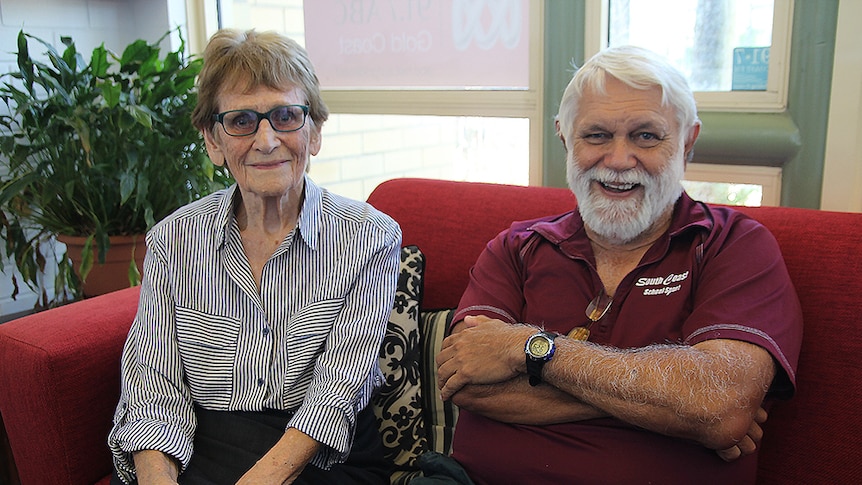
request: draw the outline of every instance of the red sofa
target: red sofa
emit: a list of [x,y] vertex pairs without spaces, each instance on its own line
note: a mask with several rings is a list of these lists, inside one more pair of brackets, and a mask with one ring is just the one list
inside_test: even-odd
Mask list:
[[[857,360],[862,353],[862,235],[862,215],[801,209],[764,207],[740,209],[765,224],[778,239],[804,309],[805,334],[798,370],[799,392],[793,400],[776,404],[766,425],[760,458],[758,484],[862,483],[862,367]],[[88,484],[104,481],[112,466],[105,442],[118,392],[118,362],[124,339],[136,309],[138,289],[128,289],[18,319],[0,326],[0,410],[22,484]],[[418,179],[398,179],[382,183],[371,195],[368,201],[401,223],[404,245],[416,244],[425,255],[423,310],[454,307],[467,281],[468,270],[488,240],[514,220],[561,212],[573,206],[575,200],[567,189],[524,187]]]

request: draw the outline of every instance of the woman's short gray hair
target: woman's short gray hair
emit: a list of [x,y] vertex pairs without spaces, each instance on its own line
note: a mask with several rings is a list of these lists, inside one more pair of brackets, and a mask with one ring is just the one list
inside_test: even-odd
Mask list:
[[693,93],[683,75],[661,56],[649,50],[633,46],[620,46],[606,49],[600,52],[587,61],[574,75],[563,94],[558,113],[559,133],[565,137],[571,135],[581,96],[587,88],[597,93],[605,93],[604,84],[608,75],[636,89],[649,89],[657,86],[661,89],[663,105],[672,107],[676,113],[679,124],[684,133],[698,122],[696,104]]
[[230,86],[249,92],[257,88],[262,87],[286,91],[294,87],[301,89],[306,99],[301,101],[309,106],[309,115],[316,129],[320,130],[329,115],[329,111],[322,98],[318,79],[306,50],[293,40],[276,32],[232,29],[225,28],[218,31],[209,40],[203,55],[203,67],[198,78],[198,100],[192,115],[192,121],[195,127],[202,131],[212,129],[215,123],[212,116],[221,110],[218,97],[224,86]]

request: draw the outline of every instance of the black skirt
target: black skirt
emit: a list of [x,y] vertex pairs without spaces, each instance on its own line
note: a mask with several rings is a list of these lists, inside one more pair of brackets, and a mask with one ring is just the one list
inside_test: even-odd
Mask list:
[[[292,413],[284,411],[268,410],[260,412],[232,411],[208,411],[196,406],[195,410],[198,421],[194,443],[194,452],[188,468],[180,475],[178,480],[181,485],[210,485],[233,484],[261,458],[283,435]],[[345,463],[335,465],[329,470],[324,470],[308,463],[294,485],[340,484],[372,485],[389,483],[390,466],[383,457],[383,448],[373,411],[370,406],[358,414],[356,436],[350,455]],[[111,484],[121,484],[115,472]]]

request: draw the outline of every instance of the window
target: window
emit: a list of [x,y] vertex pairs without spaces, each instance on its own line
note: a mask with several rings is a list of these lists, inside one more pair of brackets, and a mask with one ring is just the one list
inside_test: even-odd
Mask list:
[[[389,178],[407,176],[504,183],[522,185],[541,183],[542,135],[551,127],[542,116],[542,37],[543,2],[524,0],[455,0],[451,2],[307,0],[208,0],[195,2],[192,16],[204,19],[205,36],[190,34],[194,38],[207,38],[220,26],[280,31],[307,47],[320,77],[324,98],[333,114],[323,128],[322,152],[311,160],[311,173],[317,182],[341,194],[363,200],[378,183]],[[414,68],[420,77],[391,83],[392,76],[379,76],[384,82],[375,83],[373,77],[338,76],[340,68],[349,74],[350,64],[358,58],[378,71],[408,69],[402,61],[442,62],[445,67],[457,63],[428,54],[396,57],[406,51],[429,50],[428,24],[438,24],[474,57],[466,66],[488,59],[502,65],[513,60],[501,55],[488,56],[483,49],[496,45],[519,43],[526,67],[516,70],[521,78],[498,83],[499,75],[482,81],[422,78],[435,67],[421,64]],[[400,64],[387,64],[385,59],[371,55],[387,49]],[[472,69],[479,75],[488,69]]]
[[322,151],[310,163],[310,173],[315,181],[342,195],[363,200],[382,181],[396,177],[415,177],[528,185],[527,168],[529,121],[521,118],[366,114],[341,114],[331,116],[324,126]]
[[314,61],[322,85],[329,89],[432,89],[523,90],[529,88],[529,0],[455,0],[447,2],[406,0],[371,1],[316,0],[305,2],[303,7],[306,47]]
[[[682,2],[671,0],[612,0],[610,4],[608,38],[608,45],[637,44],[661,53],[686,74],[694,91],[766,90],[769,54],[772,32],[773,0],[754,0]],[[740,82],[745,73],[751,78],[748,82]]]
[[683,184],[687,192],[695,199],[713,203],[747,206],[780,206],[781,182],[781,169],[774,167],[740,166],[731,166],[716,164],[688,163]]
[[633,44],[648,48],[665,56],[688,76],[701,110],[755,111],[782,111],[786,105],[793,0],[587,0],[586,44],[588,57],[608,45]]

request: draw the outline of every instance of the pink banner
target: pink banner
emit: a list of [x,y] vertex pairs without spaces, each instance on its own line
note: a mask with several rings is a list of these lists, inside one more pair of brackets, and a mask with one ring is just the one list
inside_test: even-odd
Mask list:
[[484,88],[527,89],[529,77],[529,0],[305,0],[304,7],[306,45],[324,88]]

